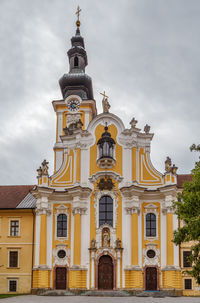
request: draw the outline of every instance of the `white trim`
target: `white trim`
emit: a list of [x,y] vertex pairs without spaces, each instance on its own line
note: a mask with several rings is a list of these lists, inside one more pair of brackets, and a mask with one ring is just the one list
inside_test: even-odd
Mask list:
[[[52,266],[52,243],[53,229],[52,224],[53,226],[53,218],[52,211],[48,214],[47,215],[47,265],[50,269]],[[52,209],[52,206],[51,207]]]
[[[14,293],[18,292],[18,279],[16,278],[8,278],[8,292],[10,293]],[[16,291],[11,291],[10,288],[10,281],[15,281],[16,283]]]
[[117,219],[117,215],[118,201],[117,194],[107,190],[103,190],[98,192],[95,198],[95,202],[94,206],[95,210],[95,215],[96,227],[97,229],[100,228],[99,225],[99,200],[104,196],[110,196],[112,198],[113,202],[113,224],[112,228],[115,229],[116,227]]
[[74,154],[74,169],[73,167],[74,171],[73,178],[73,182],[75,185],[76,181],[76,173],[77,159],[77,150],[75,149],[73,150]]
[[[159,213],[157,209],[158,207],[152,203],[149,204],[144,207],[145,208],[144,217],[144,240],[158,240],[159,236],[158,231],[158,225]],[[146,236],[146,218],[147,214],[151,214],[150,213],[154,214],[156,217],[156,236]]]
[[[8,248],[8,266],[7,267],[11,269],[17,269],[21,266],[18,265],[20,265],[19,260],[20,256],[19,252],[19,248]],[[10,252],[17,252],[17,267],[10,267]]]
[[41,217],[36,211],[36,215],[35,232],[35,262],[34,266],[36,267],[39,266],[39,262],[40,248],[40,231],[41,221]]
[[57,125],[58,129],[57,131],[58,135],[58,139],[57,137],[59,143],[60,141],[61,143],[61,139],[60,136],[62,136],[63,126],[63,112],[59,112],[58,110],[57,120],[58,118],[58,125],[57,123],[58,127]]
[[[56,212],[54,213],[55,219],[55,240],[62,241],[68,240],[69,234],[69,208],[61,204],[62,205],[57,206],[56,208]],[[58,237],[57,234],[57,217],[61,214],[62,214],[66,215],[67,219],[67,236],[65,237]]]
[[[161,183],[160,182],[159,177],[156,176],[152,174],[152,173],[151,169],[150,171],[146,164],[145,157],[146,156],[142,154],[141,156],[141,160],[140,164],[141,168],[141,182],[144,182],[148,184],[148,183],[150,184],[154,184],[155,182],[157,186],[158,182],[160,183],[158,184],[163,184]],[[143,163],[147,171],[154,179],[155,180],[144,180],[143,177]]]
[[[72,183],[72,165],[73,161],[72,160],[72,156],[68,156],[68,155],[66,152],[64,155],[64,160],[59,170],[53,176],[52,183],[51,181],[51,185],[52,187],[54,182],[56,185],[57,186],[63,186],[63,184]],[[57,178],[61,179],[63,176],[68,170],[69,168],[70,174],[70,180],[66,181],[67,180],[61,181],[56,180]],[[65,167],[66,165],[66,169]]]
[[167,237],[166,220],[166,212],[161,210],[161,269],[165,268],[167,263],[166,261],[167,259],[167,254],[166,256],[167,250]]
[[[8,225],[9,223],[8,233],[8,237],[14,237],[12,238],[19,237],[20,237],[20,218],[18,217],[11,217],[10,219],[9,217],[8,223],[9,221]],[[11,221],[18,221],[19,223],[18,231],[18,235],[14,236],[15,235],[11,235]]]

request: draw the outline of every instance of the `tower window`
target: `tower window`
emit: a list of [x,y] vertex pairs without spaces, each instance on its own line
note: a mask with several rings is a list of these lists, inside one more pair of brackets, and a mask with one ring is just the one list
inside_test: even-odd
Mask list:
[[79,65],[79,60],[77,56],[75,56],[74,59],[74,67],[78,67]]
[[64,214],[59,214],[57,217],[57,237],[67,237],[67,216]]
[[146,216],[146,236],[149,237],[155,237],[156,235],[156,215],[152,213],[148,213]]
[[111,197],[109,196],[103,196],[99,201],[99,226],[100,226],[106,223],[110,225],[111,226],[113,226],[113,201]]

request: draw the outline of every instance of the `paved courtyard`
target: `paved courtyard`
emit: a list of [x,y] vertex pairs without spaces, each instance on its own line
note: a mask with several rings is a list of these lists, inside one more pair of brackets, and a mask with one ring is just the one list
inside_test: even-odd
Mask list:
[[57,296],[53,297],[45,296],[39,296],[25,295],[27,296],[22,296],[14,297],[3,299],[2,298],[1,303],[5,302],[16,303],[24,303],[22,302],[30,303],[34,302],[47,303],[57,303],[61,302],[72,303],[105,303],[141,303],[145,302],[152,303],[160,303],[158,302],[167,303],[200,303],[200,297],[175,297],[170,298],[170,297],[163,298],[141,297],[143,298],[133,297],[97,297],[75,296],[66,296],[61,297]]

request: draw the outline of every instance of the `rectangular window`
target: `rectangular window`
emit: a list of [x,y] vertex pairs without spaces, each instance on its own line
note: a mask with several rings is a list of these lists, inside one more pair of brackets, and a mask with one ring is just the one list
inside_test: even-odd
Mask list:
[[189,256],[191,256],[191,251],[183,251],[183,267],[190,267],[193,265],[191,263],[188,259]]
[[184,289],[187,290],[191,290],[192,288],[192,279],[184,279]]
[[17,290],[17,280],[11,280],[7,281],[9,282],[9,292],[16,292]]
[[14,268],[18,267],[18,251],[10,251],[9,254],[9,267]]
[[10,236],[19,236],[19,221],[17,220],[11,220],[10,223]]

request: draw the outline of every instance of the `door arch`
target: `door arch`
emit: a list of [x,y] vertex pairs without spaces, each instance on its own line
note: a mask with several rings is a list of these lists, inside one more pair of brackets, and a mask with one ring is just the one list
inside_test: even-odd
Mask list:
[[146,267],[145,272],[145,285],[146,285],[145,289],[148,290],[157,290],[158,288],[158,272],[157,267]]
[[103,289],[108,290],[113,289],[114,276],[113,273],[114,269],[113,262],[112,258],[108,255],[104,255],[99,258],[98,267],[98,289]]

